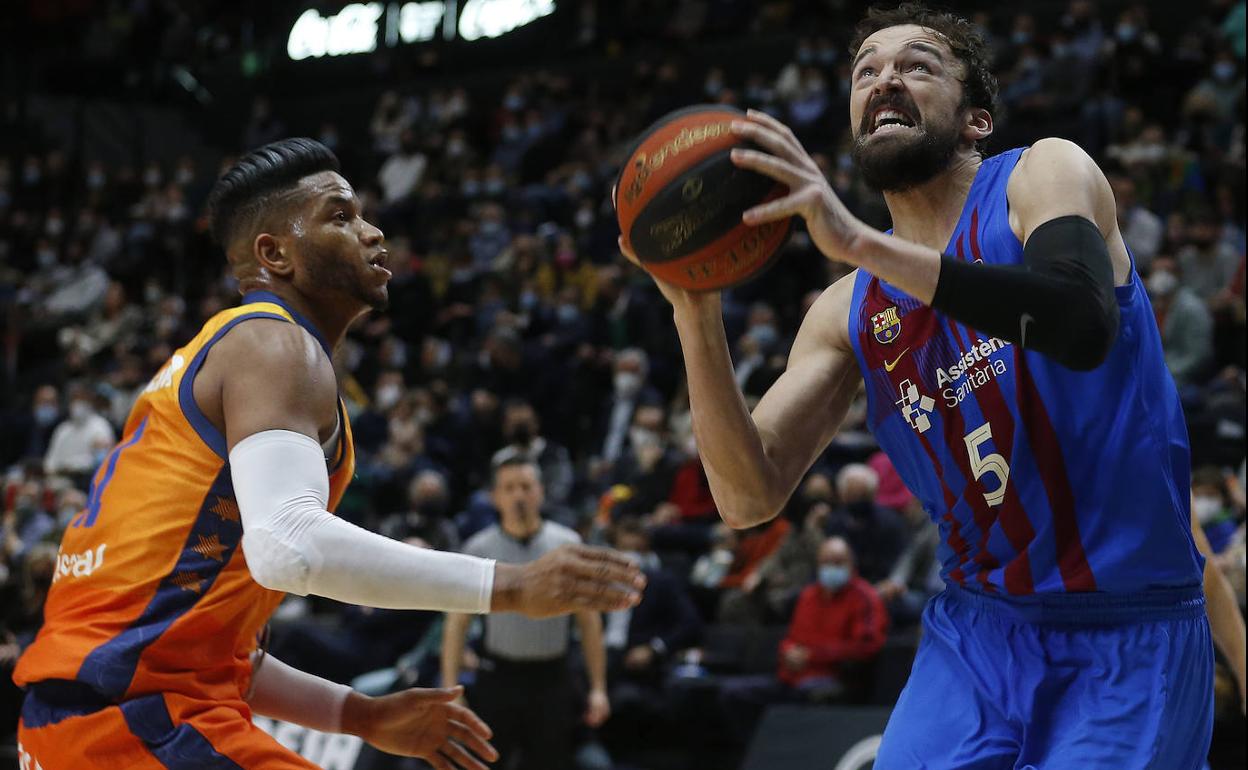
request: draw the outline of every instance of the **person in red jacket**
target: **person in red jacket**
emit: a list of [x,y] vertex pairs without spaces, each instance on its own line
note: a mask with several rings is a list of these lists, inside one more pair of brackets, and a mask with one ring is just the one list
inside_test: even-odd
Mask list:
[[790,687],[808,691],[840,691],[840,666],[845,662],[868,660],[878,653],[884,643],[888,626],[888,617],[882,602],[871,584],[857,575],[853,551],[846,540],[840,537],[830,537],[819,548],[817,581],[807,586],[800,595],[787,635],[780,645],[778,679]]
[[822,542],[818,552],[818,579],[802,591],[786,637],[780,644],[777,675],[741,675],[722,678],[720,694],[725,717],[733,735],[750,736],[763,708],[769,704],[783,702],[825,702],[840,699],[846,691],[841,678],[841,667],[845,662],[870,660],[883,646],[888,626],[888,617],[882,602],[871,584],[856,575],[854,552],[844,538],[833,536]]

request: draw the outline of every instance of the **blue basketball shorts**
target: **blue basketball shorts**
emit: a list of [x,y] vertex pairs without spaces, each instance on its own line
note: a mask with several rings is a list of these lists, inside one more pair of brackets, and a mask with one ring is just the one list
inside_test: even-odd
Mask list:
[[999,598],[952,586],[929,602],[923,617],[923,636],[909,679],[888,722],[874,769],[884,770],[1200,770],[1208,753],[1213,723],[1213,646],[1200,587],[1133,594],[1072,594]]

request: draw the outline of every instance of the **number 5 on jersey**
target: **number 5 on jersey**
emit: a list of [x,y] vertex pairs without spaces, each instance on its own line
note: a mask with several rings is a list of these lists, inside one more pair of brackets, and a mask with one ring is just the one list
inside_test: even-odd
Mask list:
[[986,423],[964,436],[974,477],[977,481],[987,474],[994,474],[999,481],[999,486],[994,491],[984,493],[985,501],[991,506],[1000,505],[1004,500],[1009,474],[1009,465],[1001,454],[995,452],[985,455],[981,455],[981,446],[992,438],[991,425]]

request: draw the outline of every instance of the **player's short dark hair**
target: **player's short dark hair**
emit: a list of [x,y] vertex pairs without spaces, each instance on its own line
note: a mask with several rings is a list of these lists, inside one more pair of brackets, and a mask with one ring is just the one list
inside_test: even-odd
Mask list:
[[214,240],[226,249],[245,227],[254,226],[274,195],[287,189],[306,176],[325,171],[339,171],[339,161],[332,151],[319,142],[306,138],[288,138],[262,146],[244,155],[217,181],[209,195],[207,203],[210,228]]
[[[912,24],[933,30],[944,38],[954,54],[964,65],[962,107],[982,108],[995,116],[998,105],[998,82],[991,70],[991,52],[977,26],[969,20],[949,11],[933,9],[919,2],[905,2],[893,7],[873,6],[855,28],[850,47],[850,57],[856,56],[865,39],[879,30],[891,27]],[[977,143],[976,147],[982,154],[986,140]]]

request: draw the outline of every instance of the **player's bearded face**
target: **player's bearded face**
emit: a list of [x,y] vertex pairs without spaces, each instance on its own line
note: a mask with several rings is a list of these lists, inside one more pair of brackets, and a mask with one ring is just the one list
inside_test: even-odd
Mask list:
[[318,238],[319,234],[309,233],[301,243],[305,274],[309,284],[319,292],[343,294],[375,310],[384,310],[388,305],[388,287],[384,281],[379,282],[360,250],[358,242],[353,235],[343,239],[340,233],[332,232],[327,236]]
[[[867,105],[856,134],[851,155],[865,182],[876,190],[891,192],[905,191],[929,180],[947,168],[960,142],[960,105],[951,111],[943,107],[930,108],[923,113],[906,92],[892,91],[876,95]],[[914,119],[914,128],[876,134],[871,130],[878,110],[890,108],[903,112]]]

